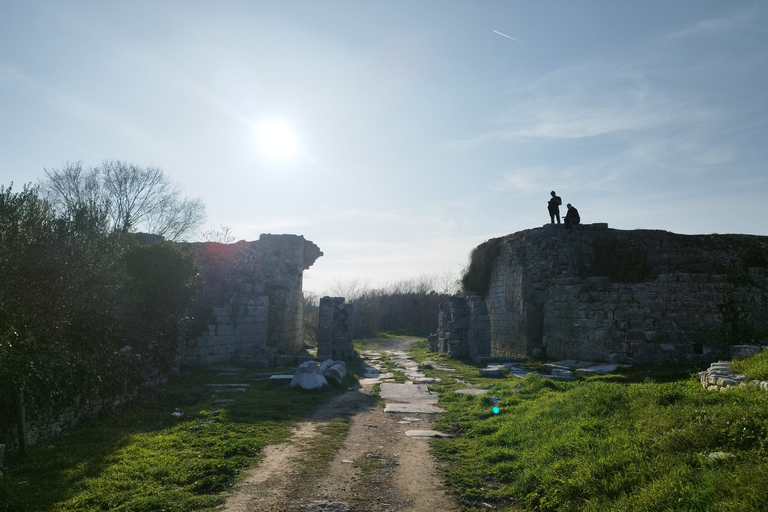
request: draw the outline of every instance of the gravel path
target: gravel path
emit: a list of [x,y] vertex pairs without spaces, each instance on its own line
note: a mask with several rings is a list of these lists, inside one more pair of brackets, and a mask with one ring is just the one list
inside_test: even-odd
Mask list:
[[[377,379],[365,379],[363,386],[340,395],[310,419],[298,425],[292,438],[284,443],[267,447],[261,462],[242,477],[222,510],[229,512],[313,512],[320,511],[353,512],[407,511],[416,512],[457,512],[462,510],[443,489],[440,469],[430,453],[426,437],[407,437],[405,431],[430,430],[432,413],[409,413],[385,412],[385,403],[372,393]],[[320,474],[311,469],[312,460],[302,460],[302,446],[318,434],[318,426],[351,411],[358,411],[351,417],[349,432],[329,468]],[[371,367],[377,366],[377,355],[384,351],[403,352],[418,338],[376,339],[364,353]],[[398,395],[396,404],[408,403],[401,396],[414,392],[418,403],[434,401],[424,397],[425,385],[401,384],[414,389],[392,388]],[[414,366],[402,353],[393,356],[399,363],[408,366],[409,379],[419,378]]]

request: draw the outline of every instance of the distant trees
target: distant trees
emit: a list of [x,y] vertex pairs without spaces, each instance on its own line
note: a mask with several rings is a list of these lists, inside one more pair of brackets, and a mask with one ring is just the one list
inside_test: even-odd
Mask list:
[[230,227],[223,225],[221,225],[219,230],[212,229],[201,232],[202,241],[207,242],[214,242],[221,243],[225,244],[234,242],[236,237],[232,233],[232,231]]
[[139,166],[116,160],[105,160],[100,166],[85,169],[80,162],[67,164],[61,169],[44,170],[48,179],[42,183],[46,198],[53,204],[57,211],[65,214],[84,207],[93,212],[98,212],[106,216],[114,229],[129,232],[141,229],[149,233],[160,235],[169,240],[183,240],[202,224],[205,218],[205,207],[201,200],[182,197],[181,189],[170,181],[159,168]]
[[447,301],[449,296],[459,291],[459,277],[447,271],[441,274],[422,274],[414,278],[396,282],[379,289],[370,289],[366,281],[356,279],[344,282],[337,281],[330,291],[332,295],[345,297],[354,307],[354,333],[356,337],[372,335],[378,332],[397,332],[416,335],[426,335],[436,330],[440,304]]

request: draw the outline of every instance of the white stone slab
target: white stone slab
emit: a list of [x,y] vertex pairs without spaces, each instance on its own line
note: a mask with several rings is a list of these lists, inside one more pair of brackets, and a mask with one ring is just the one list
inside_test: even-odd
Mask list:
[[428,403],[390,403],[385,406],[384,412],[390,413],[413,414],[435,414],[444,412],[444,409]]
[[431,403],[437,403],[439,397],[430,393],[426,385],[406,383],[403,384],[381,383],[381,398],[387,401],[410,402],[417,401]]
[[293,379],[293,375],[273,375],[269,377],[269,383],[273,385],[289,385]]
[[409,430],[405,432],[405,435],[411,438],[421,439],[440,438],[445,438],[452,437],[448,434],[444,433],[434,430]]
[[456,390],[455,393],[458,394],[477,396],[480,396],[485,394],[489,391],[485,389],[470,388],[472,389],[464,389]]

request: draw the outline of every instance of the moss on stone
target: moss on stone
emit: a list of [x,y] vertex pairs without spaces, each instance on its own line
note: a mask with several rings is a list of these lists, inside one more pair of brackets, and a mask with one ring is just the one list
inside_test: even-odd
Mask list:
[[470,261],[469,265],[463,273],[461,282],[463,291],[475,293],[482,297],[486,297],[490,287],[491,276],[493,265],[500,254],[503,243],[513,239],[513,235],[508,235],[504,237],[492,238],[476,247],[470,254]]

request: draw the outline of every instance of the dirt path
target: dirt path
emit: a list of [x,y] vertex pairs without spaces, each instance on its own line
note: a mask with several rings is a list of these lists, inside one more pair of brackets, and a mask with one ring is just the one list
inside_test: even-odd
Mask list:
[[[372,393],[374,384],[366,379],[362,387],[342,394],[307,421],[298,425],[292,438],[284,443],[267,447],[260,464],[245,474],[238,483],[223,509],[227,512],[313,512],[317,511],[354,512],[406,511],[415,512],[457,512],[461,509],[443,489],[438,465],[429,453],[428,441],[407,438],[405,430],[431,429],[430,414],[384,413],[384,403]],[[328,468],[319,474],[312,470],[312,460],[302,460],[307,444],[318,435],[327,421],[357,410],[351,418],[348,435]],[[377,340],[365,352],[398,351],[407,349],[416,339]]]

